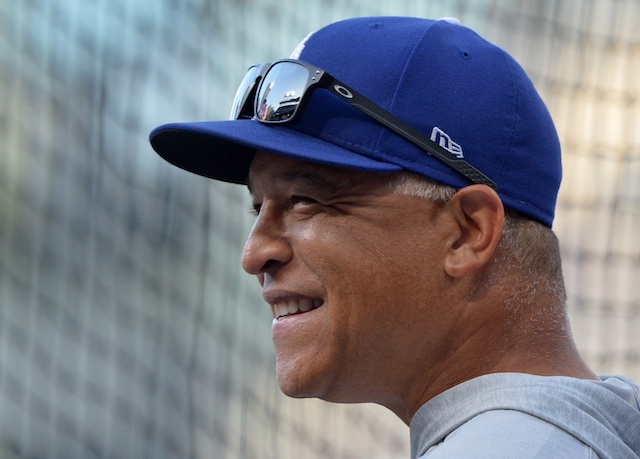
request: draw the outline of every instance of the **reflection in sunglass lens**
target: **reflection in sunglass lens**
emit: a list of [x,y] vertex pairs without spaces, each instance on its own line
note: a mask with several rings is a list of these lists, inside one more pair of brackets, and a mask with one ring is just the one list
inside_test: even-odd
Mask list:
[[250,102],[247,108],[246,106],[247,98],[249,97],[256,83],[259,72],[260,65],[254,65],[249,68],[245,76],[237,89],[230,114],[230,119],[235,120],[244,117],[252,117],[253,115],[251,110],[253,107],[253,101]]
[[273,66],[265,76],[259,90],[259,93],[256,99],[255,114],[257,118],[264,121],[271,122],[284,122],[293,117],[300,102],[305,89],[308,76],[308,72],[306,68],[301,65],[290,62],[282,62]]

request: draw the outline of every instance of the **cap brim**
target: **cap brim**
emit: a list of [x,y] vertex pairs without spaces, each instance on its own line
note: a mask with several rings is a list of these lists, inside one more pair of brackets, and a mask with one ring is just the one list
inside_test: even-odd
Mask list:
[[154,129],[150,135],[151,145],[158,154],[172,164],[186,170],[206,177],[231,183],[246,184],[249,168],[256,151],[262,150],[297,159],[328,165],[366,171],[391,173],[402,170],[399,166],[375,160],[329,142],[284,126],[274,126],[266,125],[254,120],[219,121],[165,124]]

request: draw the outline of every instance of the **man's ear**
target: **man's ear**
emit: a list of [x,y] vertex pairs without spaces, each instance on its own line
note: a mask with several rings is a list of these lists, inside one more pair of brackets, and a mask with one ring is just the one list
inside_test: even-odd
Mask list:
[[445,270],[451,277],[461,277],[485,265],[493,255],[499,243],[504,223],[504,209],[501,199],[493,189],[485,185],[473,185],[461,188],[447,204],[448,208],[457,228],[456,237],[448,251],[445,261]]

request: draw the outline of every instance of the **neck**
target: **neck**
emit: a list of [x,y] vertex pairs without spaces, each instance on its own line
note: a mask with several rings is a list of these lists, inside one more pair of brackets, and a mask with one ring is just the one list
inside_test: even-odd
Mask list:
[[473,308],[483,314],[471,314],[464,322],[457,339],[448,344],[450,350],[445,357],[436,363],[426,361],[421,374],[415,374],[412,385],[402,398],[386,405],[408,425],[415,412],[426,402],[440,393],[456,385],[479,376],[492,373],[511,372],[525,373],[546,376],[565,376],[583,379],[598,379],[597,375],[589,368],[580,355],[573,341],[563,304],[547,305],[521,309],[520,318],[496,317],[495,312],[499,309],[504,312],[505,308]]

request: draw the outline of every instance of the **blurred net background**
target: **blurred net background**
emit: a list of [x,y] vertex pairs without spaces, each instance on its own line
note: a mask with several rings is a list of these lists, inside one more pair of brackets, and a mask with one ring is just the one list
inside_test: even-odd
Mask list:
[[584,356],[600,373],[622,373],[640,379],[640,3],[636,0],[402,0],[392,1],[352,0],[299,1],[289,0],[2,0],[0,7],[0,411],[0,458],[380,458],[408,458],[408,428],[380,407],[334,405],[312,400],[291,400],[281,395],[275,383],[269,309],[262,301],[257,283],[240,271],[239,254],[252,221],[244,188],[215,183],[172,167],[160,160],[147,144],[148,131],[164,122],[226,118],[235,88],[248,65],[287,56],[307,33],[337,19],[365,15],[455,16],[514,55],[529,72],[555,117],[564,149],[565,176],[555,226],[562,243],[573,328]]

